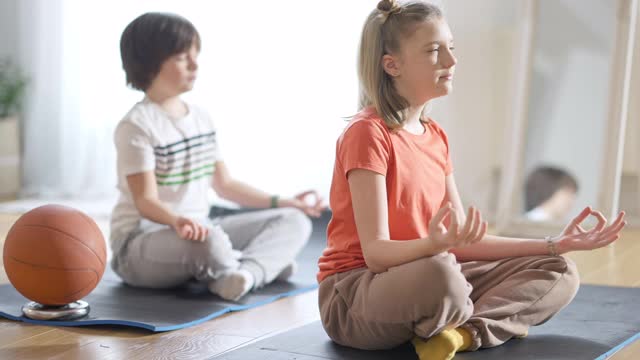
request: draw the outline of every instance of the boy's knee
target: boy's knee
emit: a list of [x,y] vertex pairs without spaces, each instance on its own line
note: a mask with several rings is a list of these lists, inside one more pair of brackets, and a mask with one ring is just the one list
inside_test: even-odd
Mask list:
[[312,230],[312,223],[308,216],[302,211],[296,208],[285,208],[281,211],[285,222],[289,225],[297,235],[295,239],[299,239],[304,244],[309,238],[311,234]]
[[203,259],[205,263],[214,263],[218,262],[223,263],[227,259],[233,259],[238,256],[234,256],[235,252],[233,249],[232,244],[227,233],[219,226],[215,226],[210,229],[205,241],[201,242],[194,241],[192,245],[193,256],[197,258]]
[[231,242],[227,233],[219,226],[215,226],[210,228],[207,236],[204,242],[206,247],[213,249],[217,248],[226,249],[231,249]]

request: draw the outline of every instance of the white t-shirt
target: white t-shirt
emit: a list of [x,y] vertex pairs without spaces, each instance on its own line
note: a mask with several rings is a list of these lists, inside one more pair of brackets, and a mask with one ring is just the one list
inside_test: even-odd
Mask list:
[[117,154],[117,187],[120,193],[119,199],[113,210],[111,220],[111,247],[116,254],[131,231],[136,229],[142,217],[136,208],[126,179],[128,175],[149,171],[155,172],[159,199],[177,214],[197,219],[207,218],[209,210],[207,192],[211,185],[211,178],[215,168],[215,162],[221,160],[214,124],[207,112],[188,103],[188,114],[178,119],[173,118],[158,105],[145,97],[142,101],[136,104],[120,122],[116,128],[114,137]]
[[541,208],[540,207],[536,207],[525,214],[526,219],[538,222],[547,221],[551,220],[551,219],[550,215]]

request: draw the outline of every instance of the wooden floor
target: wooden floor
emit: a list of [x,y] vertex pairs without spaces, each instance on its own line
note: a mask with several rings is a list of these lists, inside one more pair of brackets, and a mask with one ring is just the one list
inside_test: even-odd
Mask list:
[[[172,332],[156,333],[120,327],[106,327],[61,328],[32,325],[0,319],[0,359],[192,359],[210,359],[222,353],[286,330],[319,319],[317,307],[317,291],[309,293],[281,300],[259,308],[226,315],[196,326]],[[607,285],[640,287],[640,262],[637,257],[640,252],[640,230],[630,230],[625,232],[616,245],[595,251],[575,253],[569,256],[578,263],[583,283]],[[619,360],[640,359],[640,340],[613,355],[610,359]],[[0,215],[0,253],[7,231],[18,215]],[[0,266],[0,284],[8,282],[4,269]]]

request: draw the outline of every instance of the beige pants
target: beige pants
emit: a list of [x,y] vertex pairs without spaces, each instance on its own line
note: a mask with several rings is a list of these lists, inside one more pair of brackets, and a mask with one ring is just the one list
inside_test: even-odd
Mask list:
[[530,326],[542,324],[569,303],[576,294],[579,284],[579,277],[574,263],[565,257],[537,256],[510,258],[497,261],[476,261],[457,263],[454,255],[447,252],[394,267],[383,273],[377,274],[362,268],[332,275],[320,282],[319,303],[322,322],[327,333],[336,343],[362,349],[388,349],[407,342],[416,335],[428,338],[444,330],[462,326],[472,333],[473,343],[469,350],[500,345],[512,337],[525,334]]

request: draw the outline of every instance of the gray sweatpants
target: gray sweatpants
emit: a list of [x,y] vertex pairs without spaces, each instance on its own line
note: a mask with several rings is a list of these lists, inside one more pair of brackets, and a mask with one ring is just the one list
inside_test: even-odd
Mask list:
[[470,332],[473,340],[469,350],[500,345],[511,338],[525,334],[530,326],[542,324],[568,304],[576,294],[579,284],[578,273],[574,263],[569,259],[561,256],[536,256],[509,258],[496,261],[474,261],[458,263],[454,255],[445,252],[391,268],[384,273],[376,274],[363,267],[329,276],[320,283],[319,294],[319,304],[322,322],[329,337],[339,344],[362,349],[388,349],[407,342],[416,335],[427,339],[446,329],[462,327]]
[[211,220],[202,218],[200,222],[209,228],[209,235],[204,242],[193,241],[180,238],[172,227],[143,220],[138,228],[128,236],[126,243],[118,254],[114,254],[112,265],[115,272],[127,283],[134,286],[153,288],[167,288],[180,285],[193,278],[199,281],[209,281],[221,277],[228,271],[243,268],[254,274],[256,289],[274,280],[283,269],[294,260],[296,256],[308,240],[311,232],[311,223],[308,217],[298,209],[288,208],[278,208],[226,216]]

